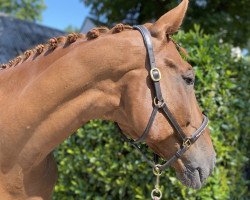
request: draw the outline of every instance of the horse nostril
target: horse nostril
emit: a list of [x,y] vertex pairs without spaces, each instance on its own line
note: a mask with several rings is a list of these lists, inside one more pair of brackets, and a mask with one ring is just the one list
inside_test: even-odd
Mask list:
[[190,121],[187,121],[186,123],[186,127],[188,127],[190,125]]

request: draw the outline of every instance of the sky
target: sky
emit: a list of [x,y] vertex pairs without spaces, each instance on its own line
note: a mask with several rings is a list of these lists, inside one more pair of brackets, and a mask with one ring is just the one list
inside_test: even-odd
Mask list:
[[80,0],[45,0],[45,5],[46,3],[47,8],[44,12],[43,10],[42,19],[43,17],[41,24],[50,27],[58,29],[63,30],[70,25],[74,27],[79,28],[81,27],[84,20],[89,13],[90,9],[85,6],[84,5]]

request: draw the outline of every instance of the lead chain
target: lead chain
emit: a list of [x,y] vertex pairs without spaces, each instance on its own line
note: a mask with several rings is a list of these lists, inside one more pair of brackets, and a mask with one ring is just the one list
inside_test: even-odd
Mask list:
[[156,181],[155,188],[152,190],[151,194],[152,200],[160,200],[162,197],[162,192],[161,192],[159,184],[160,184],[160,177],[162,173],[158,166],[156,165],[153,169],[153,173],[156,177]]

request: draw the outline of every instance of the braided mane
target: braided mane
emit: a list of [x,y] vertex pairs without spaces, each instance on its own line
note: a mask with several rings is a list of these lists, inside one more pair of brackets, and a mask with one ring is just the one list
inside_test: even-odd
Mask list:
[[81,33],[71,33],[66,36],[55,37],[48,40],[49,41],[45,44],[40,44],[38,45],[34,48],[26,51],[22,54],[11,60],[6,64],[0,64],[0,70],[6,69],[7,68],[14,67],[21,63],[22,63],[27,60],[30,56],[34,55],[35,58],[44,52],[47,51],[53,52],[59,45],[64,44],[64,46],[68,46],[73,43],[77,41],[79,39],[86,39],[86,41],[95,39],[96,38],[103,34],[113,34],[118,33],[125,30],[131,30],[132,28],[131,26],[122,24],[118,24],[113,27],[113,28],[109,29],[106,27],[98,27],[94,28],[87,33],[86,35]]

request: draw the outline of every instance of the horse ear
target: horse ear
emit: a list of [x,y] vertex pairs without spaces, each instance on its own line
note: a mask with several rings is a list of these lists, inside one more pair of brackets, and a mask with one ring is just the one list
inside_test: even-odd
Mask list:
[[152,35],[152,36],[162,39],[167,35],[165,34],[172,34],[178,31],[179,27],[180,27],[185,16],[185,14],[187,10],[189,1],[187,0],[183,0],[179,5],[165,14],[161,17],[150,27],[150,31]]

